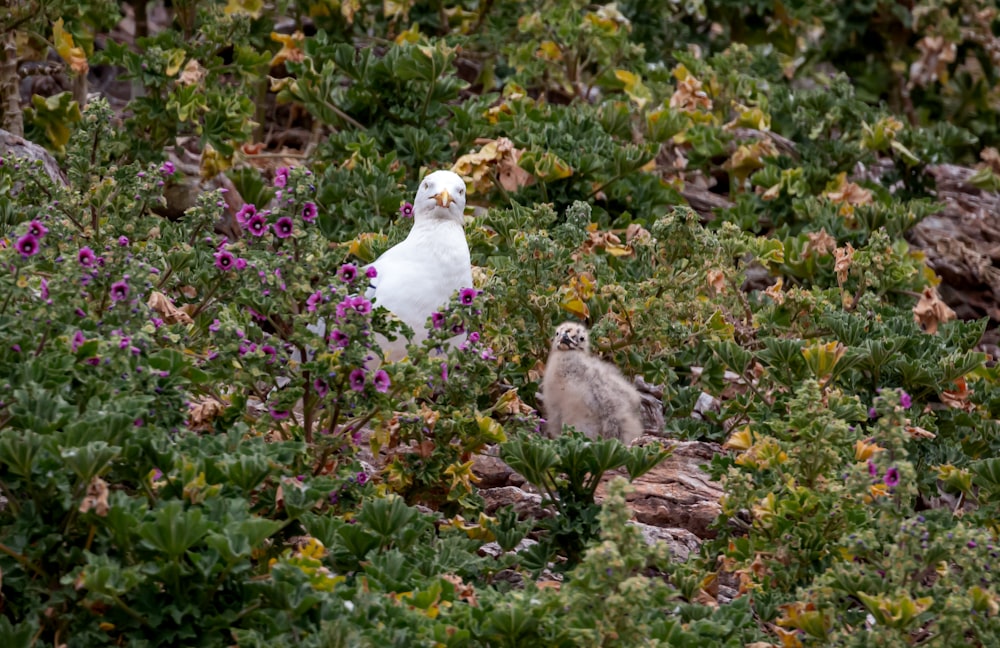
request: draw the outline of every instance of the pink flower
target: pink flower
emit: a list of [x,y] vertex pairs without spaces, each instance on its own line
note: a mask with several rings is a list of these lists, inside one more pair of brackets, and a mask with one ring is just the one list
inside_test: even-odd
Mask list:
[[359,368],[352,371],[349,375],[349,381],[351,389],[355,391],[361,391],[364,389],[366,380],[365,375],[365,369]]
[[311,223],[315,221],[318,215],[318,208],[314,202],[309,201],[304,204],[302,211],[302,218],[304,222]]
[[168,176],[174,174],[176,170],[174,164],[170,161],[166,161],[161,165],[160,170],[161,174]]
[[348,346],[350,339],[348,335],[338,329],[334,329],[330,335],[330,339],[336,348],[344,348]]
[[289,169],[286,167],[280,167],[275,171],[274,186],[281,188],[286,187],[289,176]]
[[111,289],[111,297],[113,301],[121,301],[127,298],[129,293],[129,284],[124,280],[112,284]]
[[35,237],[39,239],[45,236],[49,231],[40,221],[36,220],[31,220],[28,226],[28,233]]
[[214,254],[215,262],[215,266],[221,271],[226,272],[234,268],[236,260],[233,254],[225,250],[221,250]]
[[286,410],[277,410],[273,408],[269,408],[269,412],[273,420],[284,420],[290,416],[290,411]]
[[443,382],[448,382],[448,367],[447,363],[441,363],[441,377]]
[[408,202],[404,202],[400,208],[400,213],[403,218],[413,218],[413,207],[412,203]]
[[357,274],[357,269],[355,265],[350,263],[347,263],[342,265],[338,271],[338,275],[343,282],[348,283],[353,282]]
[[267,231],[268,227],[266,218],[261,214],[256,214],[247,221],[246,227],[251,234],[257,237],[263,236]]
[[73,352],[76,353],[81,346],[86,342],[86,340],[82,331],[77,330],[72,338],[71,347]]
[[368,266],[365,272],[366,276],[370,279],[377,277],[377,269],[373,266]]
[[376,390],[381,393],[386,393],[390,387],[391,383],[388,373],[384,370],[379,369],[375,374],[373,378],[373,384]]
[[316,291],[306,299],[306,310],[309,312],[315,312],[318,305],[322,303],[322,291]]
[[891,466],[887,471],[884,478],[884,482],[887,487],[891,488],[895,488],[899,484],[900,480],[900,476],[897,468]]
[[29,233],[19,238],[14,246],[24,259],[25,258],[35,255],[39,250],[39,243],[37,238]]
[[464,305],[470,305],[474,302],[475,298],[478,294],[477,290],[473,288],[465,288],[460,291],[460,302]]
[[912,400],[909,394],[904,391],[900,391],[900,405],[906,409],[910,408],[912,404]]
[[284,216],[279,218],[273,226],[274,231],[276,236],[283,239],[291,236],[294,230],[293,220],[288,216]]
[[92,267],[96,261],[96,255],[90,247],[82,247],[78,253],[78,263],[83,267]]
[[443,324],[445,319],[443,314],[439,312],[435,312],[431,314],[432,325],[434,329],[440,329]]
[[119,237],[118,242],[119,246],[122,247],[126,247],[128,246],[130,242],[128,238],[128,237],[124,236],[124,235]]
[[257,212],[254,204],[247,203],[236,212],[235,217],[239,225],[246,227],[252,217],[256,215]]

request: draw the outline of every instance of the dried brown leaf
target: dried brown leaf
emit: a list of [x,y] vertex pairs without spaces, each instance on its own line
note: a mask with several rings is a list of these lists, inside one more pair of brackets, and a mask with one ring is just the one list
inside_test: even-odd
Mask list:
[[931,334],[935,334],[940,323],[955,319],[956,314],[948,305],[943,302],[935,289],[931,287],[926,287],[920,299],[913,309],[914,318],[924,331]]
[[168,297],[157,291],[153,291],[148,298],[147,305],[162,316],[163,320],[168,324],[192,324],[193,320],[188,314],[174,305]]
[[79,512],[84,513],[93,510],[97,516],[106,517],[110,508],[108,500],[109,492],[107,483],[99,477],[95,476],[88,486],[87,491],[79,507]]

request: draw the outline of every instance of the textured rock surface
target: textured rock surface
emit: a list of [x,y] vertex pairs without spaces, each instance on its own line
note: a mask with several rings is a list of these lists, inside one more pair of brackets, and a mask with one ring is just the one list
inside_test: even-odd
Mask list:
[[[648,473],[633,482],[633,491],[626,497],[630,507],[635,513],[635,519],[639,522],[657,527],[686,529],[695,536],[702,539],[715,537],[715,533],[709,528],[721,511],[719,500],[723,493],[721,485],[711,480],[700,465],[709,463],[715,454],[722,452],[721,446],[717,444],[692,441],[665,441],[674,449],[672,456]],[[636,443],[643,444],[664,440],[644,436]],[[607,477],[597,492],[598,500],[603,499]]]

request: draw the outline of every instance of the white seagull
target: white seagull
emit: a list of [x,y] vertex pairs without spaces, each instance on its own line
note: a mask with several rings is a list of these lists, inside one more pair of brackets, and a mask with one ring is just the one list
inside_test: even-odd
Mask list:
[[[375,306],[383,306],[414,330],[413,342],[419,344],[428,337],[427,321],[431,314],[445,306],[455,291],[473,286],[470,253],[463,226],[463,216],[466,203],[466,186],[461,177],[452,171],[438,170],[423,178],[413,203],[413,225],[406,239],[388,250],[370,264],[377,272],[367,293]],[[386,361],[401,360],[406,354],[406,340],[401,336],[392,342],[380,337],[379,342]]]

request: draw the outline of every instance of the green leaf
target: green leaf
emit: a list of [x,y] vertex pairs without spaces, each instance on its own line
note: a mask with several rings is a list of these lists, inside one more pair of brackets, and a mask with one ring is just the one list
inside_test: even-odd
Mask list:
[[143,544],[151,548],[162,552],[172,559],[176,559],[202,539],[211,527],[211,523],[203,519],[203,512],[199,509],[184,510],[183,502],[172,500],[153,513],[153,520],[143,523],[139,528],[139,534],[143,539]]

